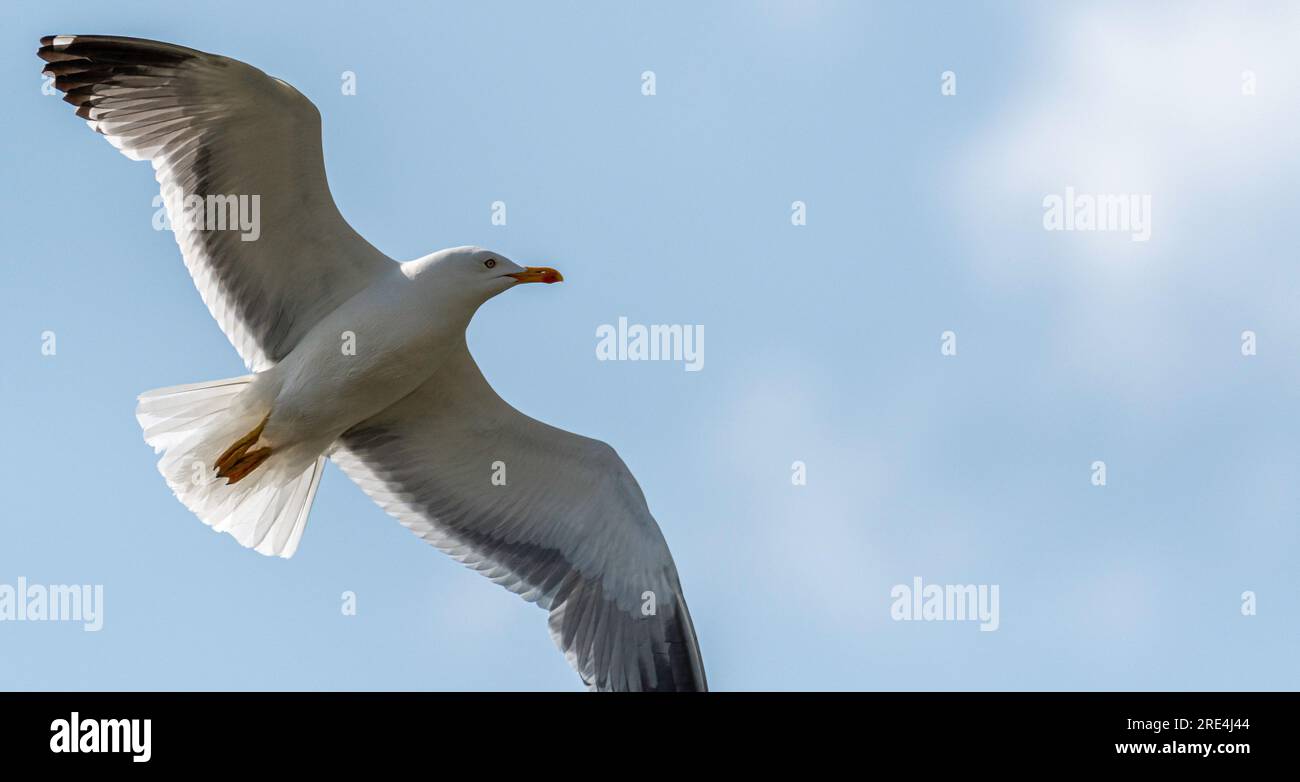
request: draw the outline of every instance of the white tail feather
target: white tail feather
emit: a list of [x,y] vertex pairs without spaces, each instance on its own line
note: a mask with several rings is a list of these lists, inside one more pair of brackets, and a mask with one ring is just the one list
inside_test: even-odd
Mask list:
[[213,466],[217,458],[235,441],[258,426],[269,411],[254,400],[241,398],[255,376],[248,376],[160,389],[140,394],[136,413],[147,443],[164,454],[157,466],[175,495],[206,524],[216,530],[230,533],[240,544],[265,555],[292,556],[299,544],[324,466],[324,455],[311,459],[304,470],[302,459],[272,457],[238,483],[230,485],[216,476]]

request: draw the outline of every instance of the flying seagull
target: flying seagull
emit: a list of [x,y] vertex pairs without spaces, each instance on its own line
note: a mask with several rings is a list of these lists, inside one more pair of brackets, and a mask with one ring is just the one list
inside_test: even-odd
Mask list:
[[[344,221],[329,192],[323,161],[319,111],[292,86],[240,61],[162,42],[114,36],[44,36],[38,54],[77,115],[131,159],[152,162],[183,259],[207,307],[253,374],[141,394],[136,414],[172,492],[205,523],[262,554],[290,557],[298,547],[326,458],[331,459],[378,504],[416,534],[465,564],[548,611],[551,636],[589,689],[705,691],[706,679],[698,644],[671,553],[635,479],[610,445],[538,422],[518,412],[493,391],[468,351],[464,332],[484,301],[522,283],[559,283],[563,276],[549,267],[522,267],[498,252],[459,246],[399,264],[379,251]],[[256,229],[241,214],[213,222],[213,195],[220,211],[255,204]]]

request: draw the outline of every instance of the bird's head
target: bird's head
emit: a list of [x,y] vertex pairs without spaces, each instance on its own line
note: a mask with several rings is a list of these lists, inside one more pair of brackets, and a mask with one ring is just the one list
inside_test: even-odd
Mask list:
[[442,291],[453,289],[475,307],[514,286],[525,283],[552,283],[564,281],[561,273],[553,268],[540,266],[521,266],[500,253],[473,246],[446,249],[422,259],[415,271],[421,279],[433,283]]

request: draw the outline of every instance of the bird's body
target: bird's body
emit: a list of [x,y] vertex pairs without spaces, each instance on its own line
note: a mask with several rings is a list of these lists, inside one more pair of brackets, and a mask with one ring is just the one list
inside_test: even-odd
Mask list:
[[[482,302],[521,283],[561,281],[553,268],[520,266],[496,252],[474,247],[454,247],[400,265],[378,251],[343,221],[326,186],[317,109],[289,85],[238,61],[165,43],[109,36],[49,36],[38,52],[77,113],[130,158],[152,161],[187,266],[206,304],[253,374],[143,393],[137,412],[148,443],[163,454],[158,466],[175,495],[204,522],[263,554],[290,557],[298,547],[326,458],[333,460],[383,508],[430,543],[549,611],[552,637],[589,687],[614,690],[704,690],[706,686],[700,651],[671,555],[634,478],[609,445],[534,421],[504,402],[486,382],[465,345],[465,330]],[[256,197],[261,221],[241,234],[193,219],[187,196]]]
[[272,399],[263,437],[276,448],[306,441],[328,445],[350,428],[389,407],[435,375],[464,334],[472,315],[449,292],[453,288],[437,286],[438,260],[451,252],[486,252],[473,248],[459,248],[393,267],[317,322],[278,364],[257,375],[250,388],[259,399]]

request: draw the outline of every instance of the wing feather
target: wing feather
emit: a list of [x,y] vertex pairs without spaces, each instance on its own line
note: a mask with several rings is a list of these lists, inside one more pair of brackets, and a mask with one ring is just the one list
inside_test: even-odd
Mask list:
[[[462,343],[452,361],[406,399],[345,433],[331,457],[381,506],[418,535],[494,581],[548,610],[551,636],[587,685],[598,690],[703,690],[708,687],[696,637],[670,551],[636,481],[613,449],[604,443],[548,426],[518,413],[493,392]],[[505,486],[492,483],[499,464],[505,471]]]
[[[343,220],[329,190],[324,167],[319,113],[313,104],[289,85],[239,61],[157,41],[111,36],[42,37],[38,55],[48,63],[45,71],[90,126],[131,159],[151,161],[178,245],[201,297],[250,370],[261,371],[279,361],[316,322],[392,266],[391,260],[363,239]],[[196,196],[206,219],[210,197],[245,197],[244,211],[251,211],[256,196],[257,230],[187,223],[187,197]]]

